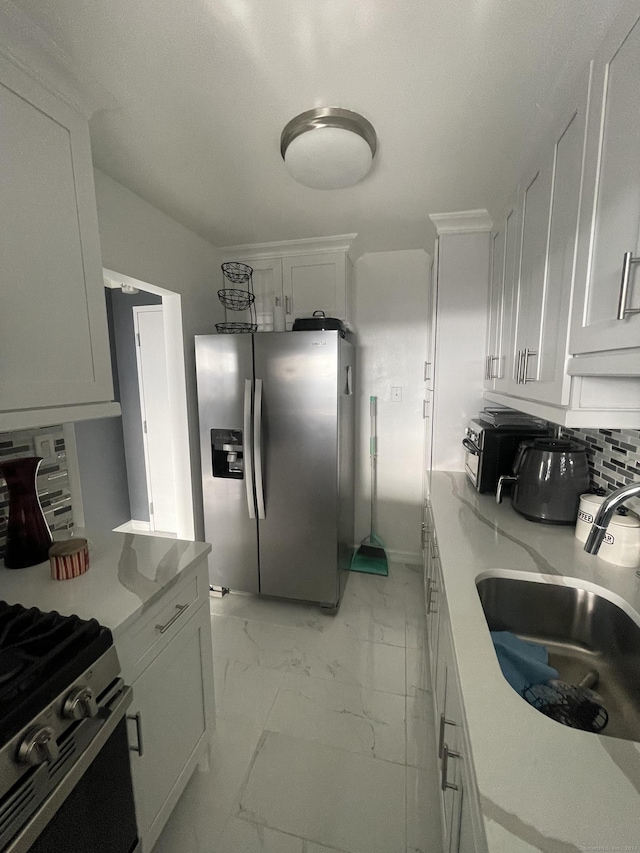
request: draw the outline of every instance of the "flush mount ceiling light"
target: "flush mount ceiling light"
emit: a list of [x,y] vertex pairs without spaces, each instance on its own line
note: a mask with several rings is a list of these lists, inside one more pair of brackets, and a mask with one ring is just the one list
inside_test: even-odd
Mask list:
[[376,133],[371,123],[358,113],[336,107],[315,108],[300,114],[289,121],[282,131],[280,149],[287,169],[294,179],[305,186],[320,189],[335,189],[351,186],[363,179],[370,170],[377,147]]

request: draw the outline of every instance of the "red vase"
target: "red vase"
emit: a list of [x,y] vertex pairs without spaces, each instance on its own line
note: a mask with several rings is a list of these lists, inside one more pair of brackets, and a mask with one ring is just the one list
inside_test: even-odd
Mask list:
[[38,456],[0,461],[0,476],[6,480],[9,492],[9,514],[4,562],[7,569],[18,569],[28,567],[46,561],[52,540],[52,536],[44,516],[37,492],[37,473],[42,459]]

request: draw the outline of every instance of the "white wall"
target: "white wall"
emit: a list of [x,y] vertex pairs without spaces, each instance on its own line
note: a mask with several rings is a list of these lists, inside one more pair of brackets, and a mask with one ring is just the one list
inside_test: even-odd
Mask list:
[[217,297],[220,257],[216,248],[98,170],[94,170],[103,267],[178,293],[182,296],[182,305],[186,370],[196,537],[203,540],[200,464],[193,335],[215,333],[215,322],[223,321],[223,310]]
[[461,444],[464,426],[483,409],[483,368],[486,349],[486,334],[490,255],[490,233],[444,234],[439,239],[439,248],[435,369],[434,425],[432,466],[434,470],[464,471],[464,450]]
[[[356,542],[362,540],[369,533],[369,396],[378,396],[378,533],[391,557],[420,562],[420,538],[424,424],[422,417],[423,379],[429,305],[427,296],[431,259],[424,249],[363,254],[355,263],[354,322],[357,330],[358,348],[357,380],[358,410],[356,423],[358,456],[356,467]],[[402,386],[402,402],[391,402],[391,386]]]

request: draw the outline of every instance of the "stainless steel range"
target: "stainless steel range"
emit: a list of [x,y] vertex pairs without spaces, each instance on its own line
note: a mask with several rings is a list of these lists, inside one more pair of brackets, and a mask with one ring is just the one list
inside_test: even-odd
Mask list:
[[132,853],[138,846],[126,727],[126,709],[131,701],[131,689],[119,678],[120,667],[110,631],[93,620],[87,621],[0,602],[0,850],[12,853],[55,853],[79,853],[94,850],[104,853]]

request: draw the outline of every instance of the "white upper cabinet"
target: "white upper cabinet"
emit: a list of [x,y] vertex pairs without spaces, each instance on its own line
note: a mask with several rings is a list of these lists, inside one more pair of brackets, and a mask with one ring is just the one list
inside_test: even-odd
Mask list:
[[[290,330],[296,317],[311,317],[316,310],[323,310],[326,316],[348,321],[351,313],[350,304],[352,265],[347,252],[356,234],[335,237],[277,243],[227,247],[220,250],[224,261],[240,261],[253,267],[253,283],[258,331],[273,331],[273,308],[277,297],[285,309],[286,327]],[[227,321],[250,321],[249,312],[226,311]]]
[[[631,101],[630,77],[640,90],[640,23],[625,40],[607,41],[599,60],[591,62],[543,141],[522,180],[516,217],[518,233],[514,299],[509,307],[510,241],[506,230],[502,316],[498,338],[502,364],[491,381],[485,379],[485,398],[566,426],[626,428],[636,426],[640,415],[640,314],[628,313],[624,320],[616,320],[620,287],[613,273],[614,258],[625,250],[637,255],[640,226],[640,125],[637,109],[628,123],[623,121],[624,106]],[[640,307],[640,278],[631,265],[626,309]],[[618,66],[611,60],[605,86],[605,64],[615,55]],[[593,93],[605,91],[605,107]],[[627,132],[635,142],[632,147],[626,137]]]
[[298,317],[311,317],[316,310],[323,310],[326,316],[347,320],[347,291],[346,282],[347,270],[346,266],[347,260],[344,252],[329,252],[312,255],[288,257],[283,258],[283,284],[287,319],[294,319]]
[[492,236],[492,269],[489,312],[488,345],[485,367],[485,389],[509,393],[515,384],[513,376],[515,303],[516,295],[516,274],[518,213],[515,203],[508,207]]
[[640,22],[627,20],[627,24],[606,39],[595,59],[589,122],[589,137],[586,151],[583,201],[580,221],[576,278],[569,349],[571,353],[584,353],[640,347],[640,263],[631,264],[628,269],[628,286],[623,288],[624,256],[638,259],[640,255],[640,36]]
[[542,313],[545,276],[545,268],[549,213],[552,182],[551,170],[547,162],[535,171],[524,181],[521,219],[522,229],[518,287],[516,327],[516,381],[524,384],[537,370],[538,345],[542,324]]
[[571,381],[565,371],[567,336],[571,290],[574,267],[586,122],[589,71],[582,84],[554,127],[548,141],[541,150],[534,175],[525,183],[522,211],[522,235],[515,361],[516,384],[528,387],[515,392],[532,399],[555,404],[568,404]]
[[[258,331],[273,331],[273,314],[276,298],[279,299],[279,304],[284,306],[284,298],[282,286],[282,262],[280,258],[267,258],[265,259],[252,259],[249,263],[253,270],[252,279],[253,291],[255,295],[255,312]],[[251,322],[249,311],[237,312],[230,309],[225,309],[226,321],[231,322],[239,321],[244,322]],[[223,276],[221,287],[245,289],[246,285],[235,285]]]
[[491,246],[491,276],[489,296],[489,312],[487,336],[487,352],[485,364],[484,387],[492,389],[500,370],[499,358],[502,306],[504,272],[505,226],[492,233]]
[[495,390],[504,392],[511,389],[514,383],[515,317],[517,294],[517,286],[519,213],[515,200],[508,209],[504,222],[504,270],[499,325],[500,329],[497,368],[494,384]]
[[[0,56],[0,133],[2,200],[0,214],[0,430],[49,423],[45,410],[56,406],[60,422],[60,407],[84,406],[113,400],[113,391],[105,301],[88,125],[83,117],[4,58]],[[74,409],[69,420],[82,416]]]

